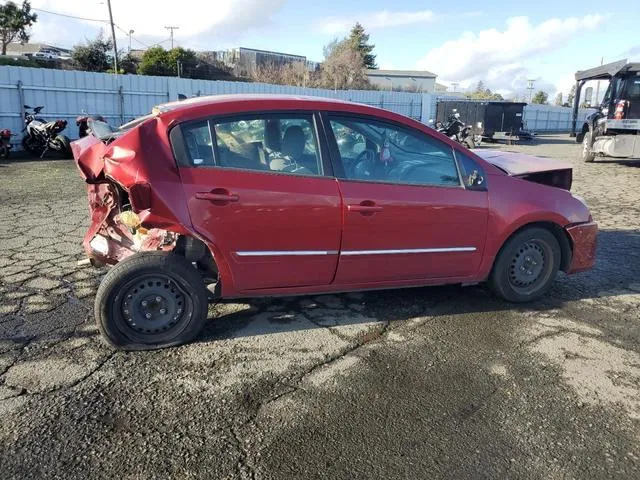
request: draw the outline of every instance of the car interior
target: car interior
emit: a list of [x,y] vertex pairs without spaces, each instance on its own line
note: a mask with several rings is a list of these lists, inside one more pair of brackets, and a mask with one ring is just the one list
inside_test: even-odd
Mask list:
[[406,132],[389,127],[375,125],[346,119],[329,121],[337,141],[346,177],[350,179],[409,184],[450,186],[460,186],[460,180],[451,148],[444,144],[440,145],[438,141],[415,136]]
[[[218,154],[217,165],[222,167],[316,175],[321,173],[319,157],[311,122],[305,119],[264,119],[218,123],[213,126],[217,143]],[[194,165],[215,166],[211,137],[208,122],[194,124],[184,129],[184,136],[190,156]]]
[[[193,124],[184,129],[184,136],[193,165],[212,166],[311,175],[320,175],[322,171],[312,121],[304,118],[268,118],[215,123],[211,125],[217,144],[217,157],[215,161],[209,122],[204,121]],[[347,179],[423,185],[461,186],[451,147],[434,139],[410,134],[400,129],[348,119],[331,119],[330,124],[337,141]]]

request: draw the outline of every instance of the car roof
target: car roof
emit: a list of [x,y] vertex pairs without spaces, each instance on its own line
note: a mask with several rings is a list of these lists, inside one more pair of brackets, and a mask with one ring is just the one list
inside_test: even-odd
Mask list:
[[195,120],[214,115],[230,115],[254,112],[258,113],[276,111],[326,111],[368,115],[383,119],[394,121],[417,128],[429,128],[409,117],[380,108],[359,103],[330,98],[295,95],[267,94],[226,94],[194,98],[161,104],[153,108],[152,113],[147,118],[158,117],[168,124]]
[[156,114],[186,110],[194,107],[220,105],[234,103],[232,104],[273,102],[300,103],[305,108],[317,108],[318,104],[326,105],[330,104],[362,106],[362,104],[331,98],[296,95],[272,94],[223,94],[197,97],[160,104],[154,107],[153,112]]

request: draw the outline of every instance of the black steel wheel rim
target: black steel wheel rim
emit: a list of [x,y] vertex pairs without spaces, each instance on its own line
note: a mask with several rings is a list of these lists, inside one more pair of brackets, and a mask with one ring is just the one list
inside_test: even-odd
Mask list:
[[508,276],[511,287],[515,290],[521,293],[532,293],[546,282],[551,272],[553,260],[551,247],[545,242],[541,240],[529,240],[521,245],[514,254],[508,268]]
[[124,328],[128,333],[140,338],[164,336],[182,330],[193,314],[193,304],[189,295],[181,285],[170,275],[159,272],[138,277],[125,283],[116,299],[116,306]]

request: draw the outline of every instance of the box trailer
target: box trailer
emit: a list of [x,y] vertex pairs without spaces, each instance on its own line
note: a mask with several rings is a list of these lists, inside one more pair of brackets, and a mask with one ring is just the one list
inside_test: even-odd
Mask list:
[[478,135],[487,140],[517,140],[522,137],[530,138],[531,134],[524,130],[523,117],[524,103],[492,101],[447,100],[437,101],[436,120],[445,123],[448,116],[455,108],[459,113],[464,123],[472,126],[474,135]]

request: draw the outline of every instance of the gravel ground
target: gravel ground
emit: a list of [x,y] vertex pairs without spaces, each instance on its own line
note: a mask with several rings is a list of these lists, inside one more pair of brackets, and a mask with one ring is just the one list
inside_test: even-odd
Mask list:
[[583,164],[578,161],[578,146],[563,136],[547,136],[527,145],[496,147],[567,160],[574,163],[574,191],[586,198],[601,228],[596,269],[580,275],[560,277],[550,294],[540,302],[515,308],[491,297],[483,287],[446,287],[228,303],[211,306],[209,323],[197,342],[187,346],[149,353],[120,353],[101,341],[92,319],[93,296],[104,271],[75,268],[88,218],[83,185],[71,161],[21,161],[0,164],[0,478],[214,478],[218,479],[365,478],[640,478],[640,162]]

